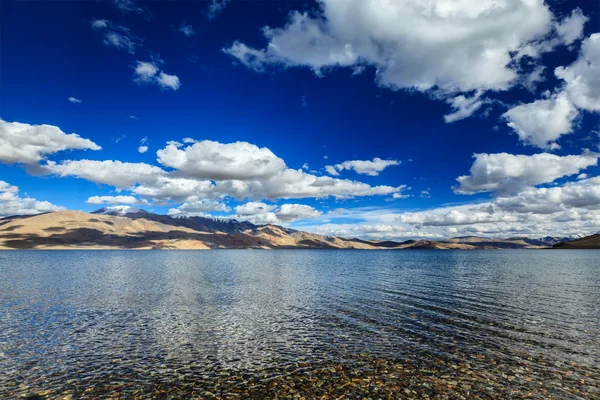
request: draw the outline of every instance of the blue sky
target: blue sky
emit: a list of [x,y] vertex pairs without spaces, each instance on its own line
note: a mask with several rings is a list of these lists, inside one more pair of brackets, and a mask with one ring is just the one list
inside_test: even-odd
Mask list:
[[600,183],[598,163],[600,88],[600,13],[597,2],[506,0],[498,2],[441,0],[432,2],[359,0],[310,2],[219,1],[195,2],[141,2],[117,0],[58,4],[51,2],[9,2],[3,5],[0,96],[0,215],[29,214],[62,208],[90,211],[106,205],[132,205],[159,213],[210,215],[285,225],[327,234],[376,238],[448,237],[466,233],[496,236],[591,233],[600,230]]

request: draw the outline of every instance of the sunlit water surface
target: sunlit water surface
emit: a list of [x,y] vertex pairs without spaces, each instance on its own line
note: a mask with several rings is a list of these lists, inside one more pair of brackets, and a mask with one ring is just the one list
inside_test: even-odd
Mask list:
[[511,395],[515,397],[600,398],[600,251],[263,251],[225,250],[221,251],[60,251],[0,252],[0,398],[32,396],[55,398],[101,397],[110,393],[129,397],[291,397],[339,394],[381,393],[383,397],[442,396],[497,398]]

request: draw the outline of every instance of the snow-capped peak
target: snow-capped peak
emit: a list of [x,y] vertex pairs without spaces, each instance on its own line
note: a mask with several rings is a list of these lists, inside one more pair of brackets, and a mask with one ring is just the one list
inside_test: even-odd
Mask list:
[[143,210],[130,206],[124,205],[119,205],[115,206],[107,206],[93,212],[93,214],[100,214],[121,215],[132,214],[136,213],[143,212]]

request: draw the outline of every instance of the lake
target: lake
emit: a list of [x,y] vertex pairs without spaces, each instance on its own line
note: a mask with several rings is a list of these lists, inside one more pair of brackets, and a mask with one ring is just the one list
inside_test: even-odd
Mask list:
[[457,251],[220,250],[208,251],[0,251],[0,398],[102,398],[119,395],[125,398],[337,398],[343,394],[348,398],[507,398],[600,398],[600,251],[529,251],[525,250]]

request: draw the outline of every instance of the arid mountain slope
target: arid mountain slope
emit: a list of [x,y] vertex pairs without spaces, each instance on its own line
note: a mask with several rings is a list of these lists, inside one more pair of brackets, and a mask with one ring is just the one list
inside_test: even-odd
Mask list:
[[589,236],[583,238],[563,243],[559,243],[553,246],[556,249],[600,249],[600,234],[597,234]]
[[175,218],[143,212],[123,216],[115,215],[94,214],[76,211],[62,211],[33,216],[6,218],[0,221],[0,249],[67,249],[71,248],[108,249],[124,248],[133,249],[207,249],[230,248],[348,248],[376,249],[376,244],[370,245],[362,242],[329,237],[296,231],[272,225],[258,226],[244,222],[230,221],[221,221],[198,217],[186,218]]
[[247,249],[444,249],[494,249],[549,248],[550,244],[537,240],[525,238],[493,239],[482,237],[470,237],[454,238],[444,241],[422,240],[411,240],[403,242],[366,240],[324,236],[273,225],[260,226],[247,222],[199,217],[175,217],[155,214],[133,208],[133,212],[102,210],[92,213],[76,211],[62,211],[31,216],[19,216],[0,219],[0,249]]

